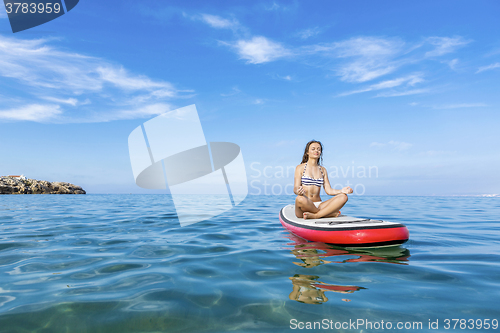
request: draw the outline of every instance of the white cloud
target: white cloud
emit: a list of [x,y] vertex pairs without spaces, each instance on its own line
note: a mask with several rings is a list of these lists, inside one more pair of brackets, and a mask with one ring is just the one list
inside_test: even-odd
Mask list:
[[[238,40],[234,42],[220,42],[220,44],[230,46],[247,64],[260,64],[274,61],[284,58],[304,59],[306,63],[332,71],[343,81],[351,83],[362,83],[372,81],[392,73],[405,66],[414,65],[427,59],[451,53],[472,42],[460,36],[448,37],[429,37],[417,43],[407,43],[399,38],[392,38],[365,36],[354,37],[349,39],[330,43],[324,43],[292,48],[287,48],[277,41],[273,41],[263,36],[258,36],[242,39],[237,36]],[[416,77],[414,82],[397,79],[393,80],[387,80],[378,84],[340,94],[341,96],[376,90],[386,89],[404,84],[411,86],[424,80]],[[203,14],[204,21],[217,28],[234,28],[235,24],[241,29],[245,29],[235,20],[231,21],[216,16]],[[411,89],[407,90],[381,93],[375,97],[389,97],[402,96],[425,93],[429,89]],[[300,31],[295,34],[304,40],[321,32],[318,26]],[[456,59],[444,61],[451,69],[455,69],[460,60]],[[275,10],[281,7],[275,1],[270,9]],[[291,76],[284,79],[291,81]],[[248,30],[244,35],[249,35]]]
[[[10,105],[3,105],[4,108],[16,109],[21,107],[19,100],[32,105],[43,105],[40,100],[47,100],[59,104],[59,111],[44,119],[63,119],[64,110],[62,106],[78,106],[78,114],[72,109],[75,121],[85,121],[84,116],[88,115],[93,122],[96,118],[94,113],[115,114],[118,108],[128,106],[140,109],[169,99],[184,97],[187,90],[182,91],[174,87],[171,83],[160,80],[155,80],[143,75],[133,74],[121,66],[110,63],[103,59],[60,50],[48,44],[54,40],[42,39],[25,40],[14,38],[8,38],[0,35],[0,76],[7,80],[15,81],[20,86],[24,93],[11,100]],[[64,114],[65,121],[70,122],[73,114]],[[135,112],[129,114],[144,115],[148,113]]]
[[[250,64],[258,64],[270,62],[286,57],[300,58],[308,57],[307,63],[311,64],[316,62],[318,67],[326,68],[335,72],[343,82],[360,83],[371,81],[394,72],[404,66],[420,62],[431,57],[436,57],[451,53],[471,42],[460,36],[450,37],[429,37],[418,43],[414,43],[409,45],[399,38],[389,38],[365,36],[354,37],[346,40],[336,42],[316,44],[293,48],[286,48],[280,43],[269,39],[263,36],[254,36],[250,38],[240,39],[235,42],[220,42],[220,44],[229,46],[243,59]],[[214,15],[202,14],[202,19],[207,23],[216,28],[233,28],[237,25],[239,29],[247,30],[235,20],[228,20]],[[300,31],[295,34],[304,40],[321,32],[319,26]],[[380,96],[399,96],[422,93],[422,89],[400,92],[395,92],[388,94],[380,94]],[[446,62],[453,70],[458,63],[458,58]],[[269,10],[281,9],[281,6],[274,1]],[[329,61],[320,60],[316,61],[310,57],[318,57],[327,58]],[[426,53],[423,48],[430,45],[434,48]],[[351,93],[366,92],[366,88],[362,90],[357,90]],[[378,89],[375,87],[371,87],[368,91]],[[249,35],[248,30],[244,35]]]
[[337,57],[352,57],[375,58],[383,58],[393,56],[399,52],[400,52],[405,43],[397,39],[387,39],[372,37],[356,37],[345,41],[334,43],[333,46],[337,53]]
[[[430,37],[421,43],[409,45],[400,39],[396,38],[391,38],[371,37],[361,36],[338,42],[326,44],[320,44],[303,47],[298,51],[294,51],[295,54],[310,55],[319,55],[335,59],[339,59],[338,64],[333,69],[341,79],[343,81],[354,83],[360,83],[370,81],[394,72],[404,66],[420,62],[430,57],[435,57],[453,52],[471,42],[461,37]],[[434,50],[424,53],[420,49],[429,44],[434,46]],[[458,64],[458,59],[454,59],[446,63],[453,69]],[[419,93],[415,90],[404,94]]]
[[80,93],[84,91],[99,91],[102,87],[102,83],[91,70],[96,68],[99,59],[76,54],[57,51],[46,44],[50,41],[44,39],[28,40],[24,40],[0,36],[0,76],[15,79],[27,85],[40,88],[61,89],[65,89]]
[[449,69],[455,70],[457,65],[459,62],[459,60],[458,59],[454,59],[450,61],[446,61],[443,63],[449,64],[447,65],[451,68]]
[[265,99],[257,99],[255,100],[251,103],[256,104],[258,105],[263,104],[265,103]]
[[74,98],[69,98],[65,99],[47,96],[42,96],[41,98],[45,100],[62,104],[67,104],[72,106],[76,106],[83,105],[91,104],[91,102],[88,98],[83,101],[79,101],[78,99]]
[[402,151],[407,150],[413,146],[412,144],[404,142],[396,141],[391,140],[387,143],[371,142],[370,147],[380,148],[389,147],[393,149],[393,150]]
[[382,81],[382,82],[357,90],[350,91],[339,94],[337,97],[345,96],[360,93],[372,91],[385,89],[397,87],[405,84],[408,86],[414,86],[415,84],[423,82],[424,80],[421,73],[411,75],[391,80]]
[[0,110],[0,119],[8,120],[25,121],[43,122],[51,120],[56,117],[62,113],[58,105],[51,105],[31,104],[16,108],[4,110]]
[[[333,69],[343,81],[354,83],[360,83],[370,81],[394,72],[404,66],[417,63],[427,58],[439,56],[453,52],[471,42],[461,37],[432,37],[428,38],[422,43],[412,45],[408,45],[403,41],[397,38],[392,38],[370,37],[361,36],[338,42],[327,44],[319,44],[301,48],[299,52],[295,51],[296,54],[311,55],[317,54],[326,57],[339,59],[339,63]],[[424,54],[419,50],[424,46],[431,44],[435,49]],[[453,70],[458,63],[458,59],[453,59],[447,63]],[[421,91],[414,90],[403,93],[408,94],[420,93]],[[391,94],[395,96],[402,93],[398,92]]]
[[106,117],[106,121],[128,119],[145,118],[158,115],[170,111],[173,107],[169,104],[161,103],[154,104],[143,106],[133,109],[126,110],[122,110],[111,114]]
[[414,86],[415,84],[423,82],[422,74],[418,73],[419,74],[415,74],[408,76],[392,80],[384,81],[380,83],[372,85],[373,89],[375,90],[382,89],[391,88],[399,86],[404,83],[405,83],[410,86]]
[[463,103],[459,104],[452,104],[437,106],[433,106],[434,109],[447,109],[466,108],[473,108],[482,107],[486,107],[489,105],[482,103]]
[[445,54],[454,52],[455,50],[468,44],[472,41],[466,40],[462,37],[458,36],[459,37],[430,37],[425,40],[436,48],[431,51],[425,53],[425,57],[433,57],[440,56]]
[[297,140],[283,140],[278,142],[277,143],[273,145],[277,147],[292,146],[296,146],[297,142]]
[[335,43],[314,45],[302,48],[303,53],[308,54],[318,54],[329,57],[344,59],[344,62],[339,64],[335,70],[343,81],[352,82],[364,82],[372,80],[395,71],[401,64],[393,60],[403,49],[405,43],[398,39],[388,39],[372,37],[358,37]]
[[19,80],[25,84],[41,88],[61,89],[70,90],[77,94],[102,90],[105,84],[109,84],[114,87],[127,90],[150,90],[155,89],[170,90],[172,97],[176,91],[169,82],[153,81],[145,76],[129,74],[124,68],[112,65],[101,59],[72,53],[59,51],[47,45],[48,40],[23,40],[11,38],[0,37],[0,76]]
[[341,80],[349,82],[358,83],[369,81],[393,72],[395,71],[397,67],[387,64],[382,63],[375,61],[356,61],[340,67],[337,71],[338,74],[341,78]]
[[74,98],[63,99],[50,97],[43,97],[43,99],[44,99],[55,102],[64,104],[68,104],[74,106],[75,106],[78,104],[78,100]]
[[296,78],[290,75],[281,75],[274,73],[269,73],[268,75],[273,79],[278,80],[293,81],[297,80],[296,79]]
[[257,64],[269,62],[287,56],[291,55],[291,52],[284,47],[280,44],[272,41],[264,37],[260,36],[256,36],[249,40],[239,40],[235,43],[231,45],[237,52],[241,59],[247,60],[247,63]]
[[431,90],[428,89],[411,89],[411,90],[392,92],[380,93],[375,96],[376,97],[396,97],[412,95],[418,94],[427,93]]
[[94,69],[98,75],[98,79],[106,83],[110,83],[114,86],[126,90],[153,90],[158,89],[162,91],[161,95],[171,97],[175,96],[176,91],[171,84],[166,82],[154,81],[143,75],[134,76],[128,73],[123,67],[101,66]]
[[274,74],[271,76],[275,79],[279,80],[292,81],[294,80],[292,76],[291,75],[287,75],[283,76],[277,74]]
[[271,11],[280,10],[288,10],[288,7],[283,6],[273,1],[272,5],[268,6],[264,6],[265,10]]
[[370,145],[370,147],[375,147],[379,148],[384,147],[387,145],[382,143],[376,142],[372,142]]
[[412,147],[412,144],[404,142],[394,141],[389,141],[389,145],[393,147],[396,150],[401,151],[406,150]]
[[226,29],[231,29],[235,28],[239,26],[239,22],[236,20],[231,20],[225,19],[215,15],[205,14],[201,14],[201,20],[213,27],[215,28]]
[[56,119],[51,122],[66,123],[70,122],[75,123],[94,123],[105,122],[143,118],[150,118],[177,108],[168,103],[155,103],[133,107],[116,108],[108,112],[95,112],[83,117],[74,116],[70,118],[64,116],[64,114],[61,115]]
[[310,28],[299,31],[297,34],[298,37],[304,40],[319,34],[323,30],[318,27],[313,27],[315,28]]
[[420,153],[420,155],[433,157],[436,156],[444,156],[451,155],[457,152],[449,151],[439,151],[431,150],[429,151],[428,151]]
[[492,70],[496,68],[500,68],[500,63],[496,63],[486,66],[480,67],[476,72],[476,74],[485,71]]
[[233,96],[240,93],[242,91],[237,87],[233,87],[232,90],[232,92],[228,93],[223,93],[219,94],[223,97],[226,97]]

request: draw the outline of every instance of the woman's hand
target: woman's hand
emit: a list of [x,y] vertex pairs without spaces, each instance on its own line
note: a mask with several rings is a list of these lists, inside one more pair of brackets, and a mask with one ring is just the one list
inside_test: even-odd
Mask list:
[[353,192],[353,191],[351,187],[344,187],[341,191],[341,193],[348,194],[354,193]]
[[305,193],[305,191],[303,187],[301,185],[297,190],[297,195],[304,195]]

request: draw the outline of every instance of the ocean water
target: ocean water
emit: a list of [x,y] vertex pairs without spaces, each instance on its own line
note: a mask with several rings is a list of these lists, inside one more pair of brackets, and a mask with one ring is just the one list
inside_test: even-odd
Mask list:
[[180,227],[169,195],[20,195],[0,197],[0,332],[277,332],[314,331],[349,332],[400,331],[432,332],[441,331],[500,331],[500,197],[386,197],[352,196],[342,211],[346,215],[384,219],[405,224],[410,232],[410,240],[401,246],[373,249],[348,249],[300,240],[281,227],[278,216],[279,209],[295,200],[293,196],[250,196],[227,214],[184,227]]

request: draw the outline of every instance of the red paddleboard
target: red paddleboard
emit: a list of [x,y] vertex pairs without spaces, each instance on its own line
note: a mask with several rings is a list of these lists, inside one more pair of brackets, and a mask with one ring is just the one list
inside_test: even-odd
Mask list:
[[296,217],[294,205],[289,205],[282,208],[279,214],[280,221],[284,227],[297,236],[310,241],[327,243],[347,247],[372,247],[396,245],[406,242],[409,238],[409,232],[406,226],[402,224],[380,220],[373,219],[359,218],[342,215],[335,218],[305,219]]

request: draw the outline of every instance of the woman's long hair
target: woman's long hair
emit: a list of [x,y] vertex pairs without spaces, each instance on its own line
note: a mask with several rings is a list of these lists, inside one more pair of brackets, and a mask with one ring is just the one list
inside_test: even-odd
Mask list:
[[306,145],[301,164],[307,162],[309,157],[308,152],[309,148],[312,143],[316,143],[320,144],[321,150],[320,156],[318,160],[318,165],[321,165],[322,161],[323,151],[323,146],[321,143],[321,142],[314,140],[310,140]]

